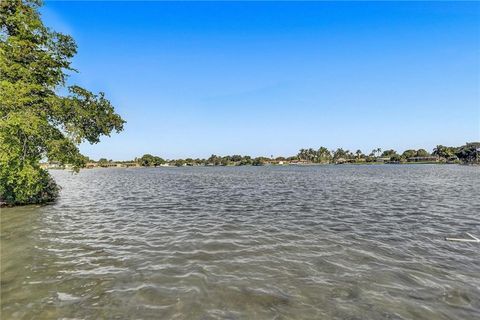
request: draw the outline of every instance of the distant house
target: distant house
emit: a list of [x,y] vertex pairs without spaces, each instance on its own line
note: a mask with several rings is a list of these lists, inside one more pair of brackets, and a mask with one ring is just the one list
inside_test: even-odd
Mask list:
[[390,158],[392,157],[378,157],[380,158],[376,158],[376,162],[379,162],[384,163],[390,161]]
[[281,160],[277,160],[273,159],[271,160],[265,161],[266,164],[278,165],[282,165],[286,164],[286,161]]
[[139,167],[140,165],[136,162],[123,162],[119,163],[116,163],[116,167],[126,168],[133,167]]
[[140,164],[136,162],[127,162],[129,163],[124,163],[124,166],[128,168],[129,167],[140,167]]
[[299,165],[311,163],[310,161],[304,160],[294,160],[290,161],[290,164],[295,165]]
[[117,163],[113,162],[108,162],[104,163],[101,163],[100,166],[103,167],[116,167],[118,166]]
[[429,156],[425,157],[411,157],[406,160],[409,162],[437,162],[438,160],[438,158],[434,156]]

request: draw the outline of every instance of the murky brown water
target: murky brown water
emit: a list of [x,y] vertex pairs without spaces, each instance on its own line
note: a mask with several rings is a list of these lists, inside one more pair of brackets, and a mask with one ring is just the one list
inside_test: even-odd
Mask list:
[[374,166],[256,167],[125,169],[99,169],[82,171],[78,176],[64,171],[53,171],[54,176],[63,187],[61,198],[55,205],[43,206],[1,209],[1,319],[359,319],[480,319],[480,244],[446,242],[443,237],[469,232],[480,236],[480,168],[461,166],[384,165]]

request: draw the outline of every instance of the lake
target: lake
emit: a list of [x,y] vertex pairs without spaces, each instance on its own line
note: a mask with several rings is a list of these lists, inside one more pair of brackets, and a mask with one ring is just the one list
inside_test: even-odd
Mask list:
[[445,236],[465,237],[465,231],[480,237],[480,168],[455,165],[328,165],[320,166],[210,167],[103,169],[82,170],[77,176],[65,171],[51,171],[63,190],[56,204],[1,209],[1,319],[315,319],[480,319],[480,244],[444,241]]

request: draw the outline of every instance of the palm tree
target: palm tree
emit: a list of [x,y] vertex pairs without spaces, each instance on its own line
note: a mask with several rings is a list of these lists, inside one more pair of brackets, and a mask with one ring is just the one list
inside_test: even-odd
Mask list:
[[309,148],[307,152],[308,152],[308,160],[310,161],[314,161],[316,157],[316,151],[314,149],[310,148]]
[[331,158],[331,154],[329,150],[328,149],[324,147],[320,147],[317,152],[318,157],[319,157],[320,162],[324,161],[325,160],[329,160],[327,159]]
[[360,157],[362,153],[360,149],[359,149],[354,153],[357,155],[357,159],[360,159]]
[[302,149],[299,150],[298,156],[300,160],[304,160],[305,154],[305,152],[306,150],[302,148]]

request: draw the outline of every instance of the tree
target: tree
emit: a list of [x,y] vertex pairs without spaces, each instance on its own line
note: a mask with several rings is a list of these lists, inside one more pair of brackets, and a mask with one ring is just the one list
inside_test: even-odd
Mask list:
[[392,157],[398,154],[397,153],[395,150],[391,149],[389,150],[385,150],[381,155],[381,157],[387,158],[388,157]]
[[297,155],[300,160],[306,160],[306,158],[307,150],[302,148],[303,149],[300,149],[298,154]]
[[480,142],[472,142],[470,143],[466,143],[466,145],[459,147],[457,151],[456,150],[456,155],[462,162],[467,164],[480,163]]
[[402,161],[402,157],[400,155],[396,154],[395,154],[391,156],[390,159],[391,162],[400,162]]
[[236,162],[240,162],[242,160],[242,156],[240,155],[235,155],[231,156],[231,161]]
[[176,161],[175,159],[174,165],[178,167],[180,167],[186,165],[186,164],[185,160],[181,159],[177,159]]
[[355,153],[357,157],[357,160],[361,158],[362,154],[362,152],[359,148]]
[[376,157],[380,156],[382,149],[380,148],[377,148],[373,149],[370,155],[374,157]]
[[425,149],[420,149],[416,151],[418,152],[417,153],[416,156],[419,157],[428,157],[430,156],[430,152],[429,154]]
[[340,158],[346,159],[348,156],[348,151],[344,151],[342,148],[338,148],[338,149],[334,151],[333,155],[333,159],[335,160],[342,159]]
[[317,155],[315,150],[312,148],[310,148],[307,150],[308,154],[308,160],[314,162],[316,162]]
[[221,159],[220,164],[222,166],[227,166],[229,163],[229,161],[227,157],[225,157]]
[[451,157],[455,156],[455,148],[451,147],[447,147],[442,145],[437,145],[434,149],[432,154],[438,157],[448,159]]
[[266,160],[262,157],[258,157],[254,159],[253,158],[252,165],[255,166],[260,166],[264,165],[265,161]]
[[[10,204],[41,203],[54,200],[58,192],[58,187],[47,172],[39,167],[39,160],[45,159],[63,164],[71,164],[76,170],[85,165],[86,159],[79,151],[77,145],[83,142],[97,143],[102,135],[109,136],[112,131],[120,132],[123,128],[124,120],[118,115],[103,93],[95,94],[83,88],[73,85],[67,86],[68,72],[75,72],[70,61],[76,52],[76,44],[72,37],[51,30],[43,25],[38,10],[41,4],[39,0],[9,0],[0,2],[0,188],[0,200]],[[58,94],[63,87],[66,95]]]
[[153,155],[149,154],[144,154],[143,156],[137,159],[138,163],[142,166],[147,166],[145,167],[151,166],[153,165],[154,157]]
[[159,166],[165,163],[165,161],[163,158],[149,154],[144,154],[143,156],[137,159],[137,162],[142,166],[150,167],[151,166],[155,166],[153,167]]
[[154,161],[153,163],[155,167],[159,166],[165,163],[166,161],[162,158],[158,156],[156,156],[154,157]]
[[107,167],[107,166],[109,162],[106,158],[100,158],[98,161],[98,165],[101,167]]
[[248,165],[252,164],[252,160],[250,156],[244,156],[241,161],[240,161],[238,165],[242,166],[243,165]]
[[416,156],[417,152],[416,150],[410,149],[408,150],[407,150],[402,153],[402,157],[405,159],[411,158]]
[[221,157],[220,157],[216,155],[212,154],[207,160],[207,163],[213,165],[217,166],[221,164],[221,159],[222,161]]
[[320,147],[317,152],[319,161],[322,162],[329,162],[332,156],[329,150],[325,147]]

